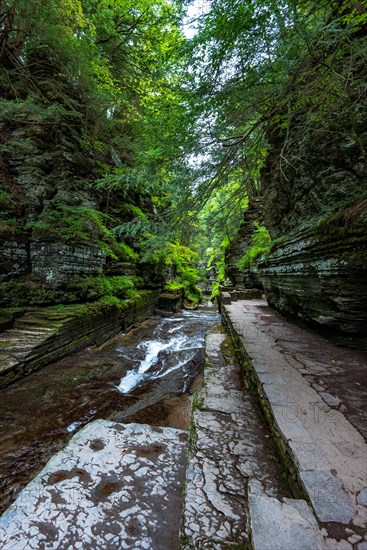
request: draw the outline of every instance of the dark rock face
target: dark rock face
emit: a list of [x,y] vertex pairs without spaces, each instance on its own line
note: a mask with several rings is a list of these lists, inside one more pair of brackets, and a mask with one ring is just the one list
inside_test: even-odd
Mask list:
[[248,248],[251,248],[251,239],[256,230],[254,223],[255,221],[262,222],[263,218],[261,201],[258,199],[254,199],[244,214],[244,219],[240,227],[235,240],[231,242],[225,253],[226,271],[227,276],[235,287],[242,288],[262,288],[262,284],[257,273],[250,269],[241,270],[236,266]]
[[319,125],[307,126],[307,115],[301,116],[294,122],[295,126],[288,137],[284,130],[269,129],[268,136],[270,147],[269,155],[262,174],[263,203],[265,224],[274,238],[312,226],[325,216],[340,211],[347,204],[351,204],[367,193],[367,166],[364,152],[367,145],[367,133],[365,123],[365,117],[367,113],[367,106],[362,104],[360,108],[359,123],[340,115],[336,111]]
[[348,333],[365,334],[367,329],[367,289],[366,285],[367,269],[366,263],[367,253],[367,234],[363,235],[357,231],[347,231],[345,235],[322,234],[319,226],[296,234],[274,249],[267,262],[260,266],[261,277],[269,304],[283,313]]
[[71,276],[102,274],[106,261],[105,254],[96,246],[84,244],[76,245],[70,245],[60,242],[32,242],[30,248],[30,256],[33,273],[39,276],[42,282],[52,286],[67,282]]
[[[269,131],[270,154],[262,176],[265,224],[275,242],[267,263],[260,266],[260,273],[269,303],[285,314],[302,318],[339,331],[361,334],[367,329],[367,296],[366,291],[367,265],[367,213],[366,184],[367,170],[364,153],[367,142],[367,132],[359,115],[356,123],[339,114],[341,108],[339,104],[333,114],[323,120],[321,128],[309,125],[302,137],[299,130],[292,130],[285,147],[285,136],[278,132]],[[305,114],[299,121],[299,128],[307,123]],[[287,155],[288,164],[281,160],[281,155]],[[366,113],[366,106],[359,105],[360,110]]]
[[[0,280],[8,284],[0,286],[0,304],[7,307],[22,302],[23,305],[46,305],[60,302],[65,303],[78,301],[78,296],[74,289],[69,288],[69,281],[85,276],[95,276],[104,274],[106,263],[106,256],[97,245],[88,243],[70,244],[60,241],[30,241],[26,239],[18,240],[14,239],[3,242],[0,254]],[[125,274],[123,266],[118,268],[118,274]]]
[[184,296],[183,289],[176,291],[166,291],[161,294],[158,301],[158,311],[160,314],[169,313],[175,313],[181,310],[183,306],[183,298]]
[[[361,57],[354,58],[355,82],[346,95],[338,82],[332,101],[329,88],[313,98],[316,105],[307,102],[300,108],[279,103],[279,114],[288,124],[280,125],[274,122],[267,126],[269,153],[261,178],[264,203],[264,222],[275,242],[267,263],[260,266],[260,275],[270,304],[285,314],[301,317],[321,325],[350,333],[363,333],[367,327],[366,309],[367,249],[367,165],[366,161],[367,131],[365,122],[367,115],[367,103],[358,93],[358,86],[366,77],[366,70]],[[315,60],[310,59],[294,82],[295,89],[307,97],[307,87],[312,79],[310,67],[314,67]],[[342,71],[348,64],[350,50],[358,47],[359,36],[355,36],[346,46],[333,71]]]
[[261,264],[259,271],[269,304],[285,314],[302,318],[324,326],[348,333],[363,334],[367,328],[367,291],[366,287],[367,269],[367,237],[366,224],[367,200],[362,198],[333,216],[319,220],[305,230],[294,231],[291,235],[287,235],[275,246],[266,263]]
[[[77,287],[78,281],[82,283],[88,276],[139,276],[144,280],[141,286],[153,290],[163,287],[164,277],[162,266],[138,266],[135,262],[134,242],[123,242],[109,232],[112,227],[131,219],[124,206],[124,192],[114,194],[114,200],[107,205],[105,196],[94,188],[93,184],[100,176],[97,160],[94,153],[81,150],[80,143],[83,133],[82,125],[52,123],[53,130],[50,135],[49,124],[40,124],[20,101],[16,115],[8,119],[6,114],[1,115],[3,147],[0,159],[0,178],[3,184],[0,200],[0,305],[4,307],[21,306],[45,306],[60,303],[64,304],[82,302],[88,299]],[[140,204],[145,211],[151,209],[151,205],[145,197],[133,196],[128,199]],[[132,251],[131,255],[118,245],[124,244]]]
[[[2,207],[8,211],[7,218],[0,220],[0,281],[19,282],[34,285],[37,281],[44,289],[64,286],[61,293],[49,295],[44,303],[68,302],[66,284],[70,277],[101,274],[106,263],[106,257],[98,245],[98,236],[96,228],[85,213],[85,222],[80,220],[84,210],[88,212],[95,212],[98,207],[90,192],[79,191],[83,185],[76,176],[72,177],[70,171],[72,167],[68,165],[67,154],[60,154],[60,163],[50,164],[47,177],[41,168],[40,159],[45,150],[52,150],[56,145],[43,134],[37,136],[37,146],[26,156],[23,151],[16,160],[17,149],[9,150],[3,159],[2,171],[6,174],[8,184],[4,192],[8,202]],[[13,305],[7,288],[0,288],[0,304],[5,305]],[[32,126],[23,131],[28,132],[24,138],[33,142],[35,130]],[[15,139],[23,125],[20,121],[19,126],[13,130],[9,144]],[[17,209],[10,210],[13,203],[17,203]],[[72,224],[75,225],[74,235],[71,235]],[[64,168],[63,176],[57,172]],[[38,305],[38,301],[32,301],[32,305]],[[74,241],[68,241],[72,236]],[[61,167],[61,158],[64,163]]]
[[0,252],[0,280],[4,278],[9,278],[26,274],[30,272],[29,249],[27,242],[24,240],[13,239],[11,240],[5,240],[1,243]]

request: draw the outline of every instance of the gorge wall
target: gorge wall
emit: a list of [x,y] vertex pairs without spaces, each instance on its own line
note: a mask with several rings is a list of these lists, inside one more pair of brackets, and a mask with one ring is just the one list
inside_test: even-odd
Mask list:
[[[32,116],[28,111],[27,102],[18,101],[16,117],[12,111],[16,106],[9,100],[10,115],[5,113],[0,118],[3,145],[0,166],[0,176],[3,182],[0,202],[0,304],[4,306],[41,306],[59,303],[73,303],[100,298],[93,278],[122,276],[133,277],[140,287],[159,288],[162,284],[162,276],[157,266],[139,266],[137,262],[138,255],[133,249],[134,243],[127,239],[123,241],[109,231],[110,227],[132,219],[131,203],[150,213],[151,205],[148,199],[133,195],[127,201],[118,190],[106,205],[106,194],[97,190],[94,183],[98,176],[96,156],[77,151],[77,141],[83,129],[70,131],[65,122],[71,123],[65,113],[62,120],[54,120],[49,108],[45,108],[42,121]],[[49,136],[50,123],[58,124],[57,129]]]
[[122,183],[113,191],[98,183],[106,172],[115,174],[118,167],[133,170],[131,142],[124,137],[131,129],[115,107],[116,121],[102,108],[93,77],[88,81],[80,77],[80,71],[72,78],[68,61],[69,50],[52,37],[51,44],[46,30],[52,27],[55,17],[47,11],[50,21],[37,14],[4,8],[0,33],[0,287],[0,388],[45,365],[90,345],[98,345],[119,332],[125,331],[154,313],[166,275],[163,262],[151,263],[143,258],[136,239],[113,231],[114,227],[131,222],[137,217],[145,220],[158,214],[149,195],[136,186],[127,193]]
[[[117,223],[111,212],[121,221],[129,221],[128,209],[117,191],[109,205],[110,215],[106,215],[106,200],[103,193],[98,193],[93,185],[97,175],[95,170],[96,160],[83,155],[76,147],[76,134],[62,126],[50,136],[47,124],[33,118],[27,110],[26,102],[18,101],[18,116],[11,120],[2,114],[3,153],[0,165],[0,175],[4,183],[0,197],[1,206],[0,219],[0,389],[44,366],[90,345],[99,345],[119,332],[124,331],[154,314],[165,275],[161,266],[141,263],[132,243],[115,237],[108,229],[108,223]],[[132,196],[131,200],[143,206],[138,196]],[[149,201],[145,201],[145,210],[149,212]]]
[[[305,60],[304,67],[291,83],[293,96],[278,105],[278,120],[269,122],[265,127],[268,144],[268,156],[261,175],[261,188],[263,200],[262,218],[272,237],[272,247],[268,257],[259,261],[256,271],[263,285],[269,304],[286,315],[301,318],[314,324],[351,334],[366,334],[367,324],[367,168],[366,160],[367,129],[365,123],[367,112],[366,95],[361,93],[361,83],[366,77],[366,67],[359,52],[366,33],[358,32],[343,50],[337,64],[328,73],[328,81],[315,59]],[[243,254],[243,243],[251,239],[247,221],[243,226],[237,241],[232,244],[227,262],[236,282],[240,279],[231,266],[237,261],[234,249]],[[353,66],[347,74],[346,69],[352,58]],[[332,82],[334,87],[332,93],[326,86]]]
[[[287,314],[350,333],[365,333],[367,326],[367,291],[365,283],[367,275],[367,173],[365,148],[367,143],[367,131],[363,121],[366,114],[366,103],[359,102],[356,117],[347,117],[344,112],[334,111],[332,116],[308,128],[306,133],[302,133],[302,127],[306,126],[307,116],[303,116],[302,125],[298,119],[291,139],[284,134],[269,131],[270,153],[262,178],[264,201],[264,219],[274,241],[271,253],[267,260],[259,265],[260,276],[264,286],[269,304]],[[287,161],[281,160],[285,153]]]

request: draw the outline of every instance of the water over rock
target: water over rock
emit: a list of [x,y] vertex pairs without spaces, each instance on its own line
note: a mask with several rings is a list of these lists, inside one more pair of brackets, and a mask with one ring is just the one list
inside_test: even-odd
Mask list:
[[142,321],[154,313],[160,291],[146,291],[143,295],[132,301],[127,302],[124,310],[113,305],[100,307],[99,311],[90,310],[86,309],[82,314],[78,306],[67,306],[59,309],[47,308],[34,309],[13,320],[13,326],[0,335],[0,388],[5,386],[44,366],[91,345],[99,345],[120,332],[126,331],[135,324]]

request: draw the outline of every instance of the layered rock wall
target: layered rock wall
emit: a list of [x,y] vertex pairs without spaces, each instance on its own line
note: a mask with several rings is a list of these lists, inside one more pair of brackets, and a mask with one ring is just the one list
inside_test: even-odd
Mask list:
[[283,313],[347,333],[365,334],[367,329],[367,289],[366,285],[367,269],[366,261],[367,251],[367,235],[357,231],[347,231],[345,235],[323,234],[317,226],[297,233],[280,244],[274,247],[269,259],[260,266],[261,277],[269,304]]
[[[265,224],[273,240],[272,251],[267,262],[260,265],[259,273],[270,304],[284,313],[312,321],[320,325],[350,333],[363,334],[367,328],[367,297],[366,292],[367,264],[367,128],[365,123],[367,115],[367,102],[365,96],[358,91],[367,77],[362,52],[366,33],[361,31],[350,35],[347,41],[341,43],[339,55],[335,58],[333,50],[321,49],[320,56],[325,55],[326,63],[314,58],[305,59],[302,67],[291,83],[293,95],[278,104],[278,120],[271,120],[265,129],[270,150],[261,175]],[[328,56],[332,56],[332,69]],[[353,67],[349,73],[346,67]]]
[[134,300],[126,301],[124,307],[108,306],[100,307],[99,311],[92,307],[86,307],[84,312],[80,310],[80,306],[70,306],[59,309],[46,308],[30,311],[13,320],[13,326],[0,335],[0,388],[4,387],[30,373],[44,366],[91,345],[100,345],[108,339],[122,331],[126,332],[134,325],[144,320],[154,314],[159,296],[159,291],[146,291]]
[[[300,172],[292,181],[295,186],[288,194],[289,201],[287,213],[283,210],[282,195],[284,188],[276,175],[272,178],[269,171],[264,178],[264,210],[265,224],[269,227],[275,240],[269,258],[259,266],[259,272],[269,303],[285,314],[302,318],[327,327],[350,333],[363,334],[367,328],[367,294],[366,290],[367,268],[367,200],[364,195],[367,190],[367,180],[356,176],[358,167],[363,159],[356,154],[354,166],[351,157],[349,167],[350,177],[334,164],[330,166],[331,159],[324,159],[325,165],[323,173],[318,173],[319,161],[308,170],[307,185]],[[344,143],[329,143],[329,147],[335,147],[333,154],[336,160]],[[326,146],[320,146],[321,155]],[[362,136],[367,142],[367,132]],[[334,169],[335,178],[330,177]],[[349,203],[344,203],[349,195]]]
[[[150,214],[153,208],[149,197],[133,193],[126,198],[124,188],[117,189],[111,197],[98,189],[95,183],[101,175],[99,171],[102,158],[96,157],[95,151],[87,153],[80,145],[84,126],[53,123],[54,130],[50,136],[48,124],[41,122],[28,111],[27,102],[9,102],[9,110],[16,109],[16,115],[11,116],[5,112],[0,114],[0,131],[2,142],[0,161],[0,178],[2,185],[0,196],[0,306],[44,306],[61,303],[76,303],[91,299],[78,289],[78,280],[82,284],[86,277],[111,276],[141,277],[139,288],[155,289],[163,286],[164,281],[161,266],[138,265],[134,240],[117,236],[111,229],[134,218],[133,205],[139,206],[140,210]],[[51,116],[52,109],[45,109],[44,117]],[[106,164],[112,160],[105,157]]]

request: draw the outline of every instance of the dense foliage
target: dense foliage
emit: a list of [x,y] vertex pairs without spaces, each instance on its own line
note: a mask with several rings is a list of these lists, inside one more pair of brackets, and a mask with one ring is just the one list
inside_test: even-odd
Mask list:
[[[282,206],[285,217],[289,206],[286,198],[293,195],[292,183],[301,168],[304,172],[316,159],[305,155],[305,149],[312,150],[312,143],[318,140],[331,139],[337,140],[342,128],[350,129],[349,142],[342,147],[354,147],[355,143],[365,156],[364,145],[360,137],[365,116],[366,40],[367,1],[295,0],[291,1],[255,0],[246,1],[230,0],[217,0],[205,3],[205,9],[199,10],[195,23],[197,32],[191,42],[194,69],[189,72],[194,75],[196,103],[199,109],[200,142],[202,146],[202,172],[199,176],[193,200],[201,203],[208,197],[226,192],[229,201],[223,206],[219,204],[214,217],[221,220],[211,241],[216,254],[220,254],[220,244],[233,237],[229,227],[241,217],[246,200],[262,196],[265,161],[279,182],[278,189],[283,188],[284,202]],[[212,197],[206,204],[203,215],[206,222],[213,203]],[[218,257],[216,261],[221,270],[222,262]]]
[[[199,260],[218,271],[220,280],[225,279],[224,250],[235,235],[249,201],[261,195],[261,176],[272,139],[277,134],[282,144],[275,166],[286,183],[295,163],[304,161],[293,154],[301,123],[305,135],[334,118],[358,126],[363,113],[357,109],[363,100],[366,51],[365,31],[367,18],[366,1],[342,0],[217,0],[209,2],[182,0],[0,0],[0,113],[1,153],[0,234],[5,239],[22,235],[35,240],[61,240],[70,244],[93,243],[112,261],[135,262],[165,266],[173,262],[177,265],[177,284],[183,283],[189,296],[195,297]],[[196,6],[194,37],[185,39],[184,13],[189,4]],[[96,281],[95,292],[105,295]]]
[[6,239],[27,235],[34,241],[62,241],[71,245],[93,242],[110,260],[150,262],[168,264],[172,243],[181,235],[170,227],[165,213],[174,203],[181,187],[189,187],[190,175],[185,158],[195,142],[195,124],[186,107],[186,93],[183,86],[183,49],[185,40],[179,26],[180,10],[168,1],[90,0],[2,0],[0,10],[0,113],[2,161],[0,167],[3,184],[0,197],[1,234]]
[[261,226],[258,222],[254,222],[256,227],[256,231],[252,236],[252,240],[251,245],[239,261],[238,266],[240,269],[255,267],[258,259],[260,258],[263,260],[269,255],[271,247],[271,239],[268,231],[265,226]]

